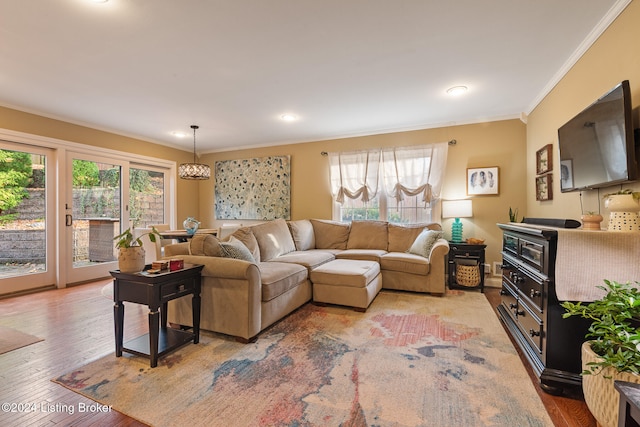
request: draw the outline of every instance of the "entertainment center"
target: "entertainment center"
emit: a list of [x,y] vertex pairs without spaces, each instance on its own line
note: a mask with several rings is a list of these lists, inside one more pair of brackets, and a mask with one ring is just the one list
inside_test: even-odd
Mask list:
[[501,302],[497,309],[508,331],[524,354],[545,391],[552,394],[561,394],[564,387],[581,385],[581,364],[580,349],[589,324],[581,318],[562,319],[564,310],[560,305],[556,292],[555,267],[558,235],[556,230],[524,224],[509,223],[497,225],[503,230],[503,272],[502,279]]

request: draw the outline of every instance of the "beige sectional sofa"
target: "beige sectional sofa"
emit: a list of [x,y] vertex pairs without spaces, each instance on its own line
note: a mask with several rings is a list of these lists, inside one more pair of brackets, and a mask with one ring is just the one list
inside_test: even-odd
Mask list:
[[[223,242],[212,236],[196,236],[189,242],[165,246],[165,259],[183,259],[186,263],[203,264],[201,328],[233,336],[245,342],[255,339],[262,330],[311,300],[354,307],[364,311],[381,288],[430,293],[441,296],[445,294],[445,257],[449,250],[448,242],[442,238],[441,226],[436,223],[404,226],[378,221],[355,221],[350,224],[321,220],[286,221],[279,219],[239,229]],[[184,298],[169,302],[168,316],[170,323],[191,326],[191,302]],[[311,280],[314,276],[318,282],[315,290]]]

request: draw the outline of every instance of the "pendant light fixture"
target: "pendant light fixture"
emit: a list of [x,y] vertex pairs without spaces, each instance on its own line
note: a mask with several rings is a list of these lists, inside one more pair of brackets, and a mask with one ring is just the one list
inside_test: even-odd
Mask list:
[[211,172],[210,166],[196,162],[196,130],[200,127],[196,125],[191,125],[194,135],[193,159],[193,163],[184,163],[179,165],[178,171],[179,177],[183,179],[196,180],[206,180],[210,178]]

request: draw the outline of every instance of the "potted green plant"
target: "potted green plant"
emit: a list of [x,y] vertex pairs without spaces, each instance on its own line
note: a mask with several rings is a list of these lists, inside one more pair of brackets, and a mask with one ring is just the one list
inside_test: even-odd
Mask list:
[[119,251],[118,259],[120,271],[126,273],[132,273],[144,270],[145,264],[145,251],[143,247],[142,238],[149,235],[149,240],[154,243],[161,238],[159,232],[152,226],[151,231],[143,233],[137,236],[134,235],[130,228],[126,229],[123,233],[113,238],[116,242],[115,246]]
[[605,280],[605,286],[598,286],[607,293],[600,299],[586,304],[579,302],[561,302],[566,311],[562,317],[577,316],[592,320],[586,336],[587,340],[582,347],[582,384],[585,400],[590,410],[601,426],[617,426],[619,396],[613,385],[616,379],[640,384],[640,291],[629,283],[623,284],[613,281]]
[[509,209],[509,218],[510,222],[517,222],[518,218],[518,209],[512,210],[511,206]]

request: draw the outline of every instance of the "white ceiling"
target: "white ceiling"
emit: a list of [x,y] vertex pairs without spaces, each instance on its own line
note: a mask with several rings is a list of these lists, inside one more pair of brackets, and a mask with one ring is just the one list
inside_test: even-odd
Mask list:
[[[191,124],[198,124],[197,147],[199,153],[459,124],[518,117],[529,112],[630,0],[176,0],[113,0],[99,5],[86,0],[0,0],[0,105],[189,150],[193,144]],[[468,85],[467,94],[453,98],[445,90],[454,85]],[[295,113],[300,120],[288,124],[278,118],[283,113]],[[181,140],[170,134],[174,131],[185,131],[189,136]]]

